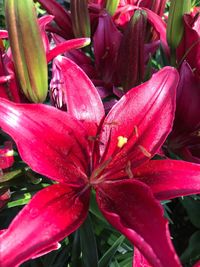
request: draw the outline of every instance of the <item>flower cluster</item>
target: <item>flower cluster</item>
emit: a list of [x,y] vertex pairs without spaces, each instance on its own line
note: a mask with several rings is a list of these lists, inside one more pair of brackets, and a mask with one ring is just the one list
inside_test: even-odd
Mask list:
[[[98,207],[108,222],[128,239],[134,246],[133,266],[180,267],[181,263],[172,244],[166,219],[160,201],[188,195],[200,193],[200,116],[199,112],[200,94],[200,14],[198,8],[191,10],[191,2],[186,0],[187,7],[179,0],[172,0],[168,18],[165,12],[166,0],[153,1],[121,0],[115,1],[75,0],[70,2],[70,10],[65,9],[55,0],[37,0],[48,13],[37,20],[32,1],[5,0],[6,10],[7,31],[0,29],[0,128],[14,140],[21,158],[33,171],[54,181],[51,185],[37,192],[30,201],[18,214],[7,229],[2,230],[0,236],[0,266],[5,267],[16,267],[26,261],[40,256],[58,248],[60,241],[80,227],[87,218],[90,203],[91,191],[95,191]],[[5,148],[0,151],[0,169],[7,168],[13,164],[13,157],[7,158],[9,151]],[[47,64],[52,60],[52,74],[47,96]],[[166,63],[152,64],[161,52]],[[10,39],[10,46],[6,51],[4,39]],[[177,156],[180,160],[170,158],[172,154]]]

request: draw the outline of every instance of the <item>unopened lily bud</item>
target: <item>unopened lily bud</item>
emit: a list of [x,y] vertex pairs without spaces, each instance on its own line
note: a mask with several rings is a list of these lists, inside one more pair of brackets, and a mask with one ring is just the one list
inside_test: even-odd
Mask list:
[[118,69],[117,73],[120,81],[123,87],[124,91],[127,91],[133,87],[139,84],[143,81],[145,68],[144,61],[144,48],[146,32],[147,18],[146,12],[141,10],[136,10],[125,30],[120,47],[119,52],[117,63]]
[[186,13],[190,12],[191,6],[192,8],[191,1],[192,0],[171,0],[171,4],[170,4],[168,20],[167,27],[167,41],[171,49],[172,50],[176,49],[180,43],[183,36],[184,29],[183,16]]
[[120,0],[107,0],[106,3],[106,9],[107,11],[111,16],[114,15],[115,12],[119,4]]
[[90,21],[88,7],[88,0],[74,0],[70,2],[71,11],[71,15],[73,31],[75,36],[78,37],[90,37],[91,32],[90,29]]
[[6,22],[9,35],[9,39],[15,68],[17,74],[21,89],[25,95],[30,101],[35,102],[43,102],[46,98],[47,93],[48,89],[48,80],[47,65],[46,56],[38,23],[34,5],[32,0],[5,0],[5,6]]

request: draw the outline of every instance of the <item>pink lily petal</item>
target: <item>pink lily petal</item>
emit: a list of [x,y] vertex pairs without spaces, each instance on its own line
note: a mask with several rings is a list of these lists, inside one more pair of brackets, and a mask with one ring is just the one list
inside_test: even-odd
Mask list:
[[197,261],[195,265],[192,267],[200,267],[200,260],[198,261]]
[[151,189],[156,198],[160,200],[164,200],[177,197],[200,193],[200,165],[183,161],[177,160],[152,160],[147,163],[135,169],[133,174],[135,179],[139,179],[142,182],[147,184]]
[[45,52],[48,53],[50,48],[50,45],[48,37],[46,31],[45,31],[48,24],[52,21],[54,17],[50,15],[45,15],[38,19],[38,21],[40,28],[42,36],[43,42],[45,48]]
[[[111,164],[118,164],[122,169],[122,163],[127,161],[127,154],[132,164],[133,168],[146,161],[156,153],[163,143],[171,130],[175,108],[175,98],[176,88],[179,80],[177,71],[169,66],[161,70],[152,76],[152,78],[147,82],[130,90],[127,94],[123,96],[111,110],[105,119],[100,137],[100,144],[102,160],[106,160],[112,157],[113,159]],[[126,138],[121,146],[118,139],[122,139]]]
[[196,16],[196,22],[192,16],[192,15],[188,14],[184,15],[184,23],[185,29],[183,38],[178,48],[177,49],[177,58],[180,65],[185,58],[190,65],[198,74],[200,77],[200,30],[199,32],[200,24],[200,15]]
[[38,0],[38,1],[49,14],[54,16],[54,19],[58,26],[62,29],[65,34],[65,36],[68,40],[68,38],[72,38],[73,36],[72,28],[71,19],[69,12],[64,9],[61,5],[54,0],[48,0],[50,1],[42,0]]
[[[93,79],[98,77],[97,71],[96,71],[93,63],[91,58],[85,54],[82,50],[78,49],[70,49],[72,50],[68,50],[64,55],[73,61],[80,67],[81,67],[88,76],[89,77]],[[52,37],[53,39],[56,44],[57,45],[61,43],[65,42],[65,39],[60,36],[56,34],[52,34]],[[89,42],[89,39],[88,40]]]
[[[26,98],[24,97],[23,97],[20,91],[19,85],[15,74],[14,65],[8,55],[4,55],[4,57],[2,63],[4,66],[5,75],[4,77],[6,80],[6,82],[1,84],[0,82],[0,97],[7,99],[14,102],[18,103],[22,102],[23,98]],[[1,62],[1,58],[0,60]],[[25,102],[24,100],[23,102]]]
[[54,58],[60,54],[62,54],[72,49],[75,49],[83,47],[89,44],[90,42],[90,38],[76,38],[78,39],[74,39],[66,41],[56,45],[56,47],[55,47],[48,52],[47,57],[47,61],[49,62]]
[[3,39],[8,39],[8,32],[5,30],[0,30],[0,38]]
[[87,216],[89,200],[89,190],[82,193],[83,188],[74,188],[64,184],[55,184],[44,189],[38,192],[19,214],[15,218],[7,230],[4,231],[0,236],[1,243],[0,250],[1,257],[0,258],[0,265],[6,267],[16,267],[26,260],[37,257],[50,251],[51,250],[58,248],[58,242],[78,228],[83,222]]
[[87,179],[85,173],[87,166],[88,155],[87,154],[87,141],[85,137],[85,131],[82,124],[68,114],[47,105],[31,104],[17,104],[1,99],[0,102],[0,127],[12,137],[16,143],[22,158],[33,170],[42,174],[54,180],[67,182],[70,184],[83,184],[85,179]]
[[144,7],[149,9],[153,11],[153,12],[157,14],[161,17],[162,17],[165,9],[166,1],[167,0],[158,0],[154,1],[144,0],[140,0],[138,4],[139,4],[140,7]]
[[134,254],[132,267],[152,267],[152,265],[150,265],[144,257],[136,247],[134,247]]
[[96,135],[96,130],[101,121],[104,116],[104,110],[102,102],[98,93],[96,89],[90,80],[84,72],[79,67],[79,66],[69,59],[64,57],[59,57],[54,60],[54,62],[61,71],[64,84],[68,113],[70,114],[79,120],[83,121],[86,126],[89,135]]
[[149,187],[138,181],[129,178],[128,180],[109,182],[100,185],[96,188],[97,194],[97,199],[99,207],[105,217],[112,225],[129,239],[140,251],[149,262],[151,264],[155,267],[180,267],[180,264],[171,242],[166,219],[164,219],[162,208],[158,201],[155,200]]
[[12,142],[8,141],[4,143],[4,147],[2,148],[0,148],[0,170],[3,169],[4,169],[8,168],[12,166],[14,162],[14,158],[13,156],[14,152],[12,148]]
[[116,25],[119,26],[123,27],[124,26],[130,21],[130,19],[132,16],[134,12],[134,10],[138,8],[138,7],[135,6],[130,4],[125,4],[127,5],[123,5],[119,6],[113,17],[113,19]]
[[[199,106],[200,100],[200,77],[194,75],[194,73],[189,65],[186,61],[184,61],[181,67],[180,72],[180,82],[177,89],[177,107],[175,119],[175,123],[177,127],[178,128],[182,130],[180,131],[193,131],[197,130],[200,126]],[[191,104],[189,109],[188,107],[188,103],[193,103]]]
[[103,79],[106,83],[108,83],[112,81],[112,77],[116,68],[117,59],[118,51],[120,44],[122,36],[122,35],[115,25],[113,21],[111,16],[105,11],[102,11],[102,14],[100,15],[98,25],[93,37],[94,47],[95,62],[98,70]]
[[[196,147],[198,152],[198,147],[197,147],[200,143],[200,138],[199,134],[200,124],[199,108],[200,98],[200,77],[195,75],[188,63],[185,60],[182,64],[180,71],[180,81],[177,90],[177,105],[173,130],[170,136],[168,144],[168,148],[173,151],[184,159],[195,162],[199,162],[200,158],[196,161],[192,155],[194,150],[194,157],[196,153],[194,149]],[[190,108],[188,108],[188,103],[191,103]]]
[[[2,208],[3,208],[5,204],[9,201],[11,195],[10,190],[5,188],[6,189],[2,189],[0,192],[0,211],[1,209]],[[1,169],[0,171],[0,177],[1,175]],[[0,233],[1,235],[1,230]]]

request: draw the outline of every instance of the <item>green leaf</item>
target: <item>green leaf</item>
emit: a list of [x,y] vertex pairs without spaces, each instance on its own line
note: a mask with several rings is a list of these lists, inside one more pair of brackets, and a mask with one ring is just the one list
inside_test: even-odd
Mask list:
[[181,201],[182,204],[186,210],[192,224],[198,228],[200,228],[200,200],[189,197],[184,197]]
[[98,257],[96,241],[95,236],[93,230],[92,224],[89,214],[86,220],[80,228],[80,237],[82,254],[83,266],[86,267],[98,267]]
[[27,204],[30,200],[32,196],[30,193],[25,193],[22,195],[20,195],[20,198],[14,201],[9,202],[7,205],[8,208],[13,208],[11,207],[19,206]]
[[75,267],[80,266],[80,256],[81,252],[80,243],[80,230],[78,229],[74,234],[74,238],[72,248],[72,252],[71,263],[70,267]]
[[14,178],[23,172],[21,171],[23,170],[14,170],[16,171],[7,172],[9,173],[5,173],[1,176],[0,174],[0,183],[6,182]]
[[113,257],[116,253],[119,247],[125,239],[125,237],[124,236],[120,236],[111,247],[107,251],[102,257],[99,262],[99,267],[105,267],[109,266],[109,264]]
[[90,208],[90,212],[94,215],[100,220],[106,224],[108,225],[108,223],[105,218],[104,218],[102,214],[99,210],[98,206],[96,202],[95,192],[93,191],[91,195]]
[[181,261],[182,259],[183,263],[188,263],[192,261],[196,262],[199,258],[200,260],[200,230],[196,232],[191,236],[188,247],[187,248],[181,256]]

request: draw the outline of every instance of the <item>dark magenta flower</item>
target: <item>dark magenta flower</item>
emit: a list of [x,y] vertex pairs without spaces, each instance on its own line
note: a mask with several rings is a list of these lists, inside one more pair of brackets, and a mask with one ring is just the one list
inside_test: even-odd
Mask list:
[[[194,72],[192,70],[189,64],[185,60],[180,69],[180,81],[177,90],[177,105],[173,129],[170,135],[168,144],[168,148],[176,154],[186,160],[197,163],[200,163],[200,118],[199,114],[200,92],[200,79],[198,75]],[[187,105],[190,104],[190,106]]]
[[[161,267],[178,267],[180,264],[171,242],[166,220],[163,215],[163,210],[158,200],[172,198],[177,196],[200,192],[200,166],[188,162],[169,160],[150,160],[159,149],[165,140],[171,129],[175,110],[175,94],[178,81],[178,75],[175,69],[167,67],[158,72],[147,82],[134,88],[124,95],[105,117],[103,105],[95,88],[91,82],[76,64],[71,61],[61,57],[60,66],[63,70],[63,75],[70,80],[70,86],[66,88],[66,95],[68,112],[63,112],[52,107],[41,104],[17,104],[1,99],[0,104],[0,125],[15,141],[22,159],[35,171],[56,181],[56,183],[38,192],[1,235],[0,257],[0,264],[4,267],[14,267],[31,258],[35,258],[52,250],[58,248],[58,242],[78,228],[87,217],[91,187],[95,189],[97,201],[99,208],[109,222],[135,245],[152,266]],[[79,83],[79,77],[84,83]]]
[[177,60],[180,65],[184,61],[182,60],[187,60],[187,61],[200,78],[200,13],[198,12],[197,11],[196,15],[190,14],[186,14],[183,19],[184,25],[184,33],[183,38],[178,48],[177,49]]
[[122,36],[122,35],[114,23],[111,16],[104,10],[103,9],[99,16],[98,21],[97,29],[96,30],[93,37],[94,51],[95,61],[96,67],[103,80],[107,83],[112,82],[113,75],[116,69],[116,65],[118,52]]
[[13,156],[14,152],[12,148],[12,143],[9,141],[5,142],[4,141],[4,145],[2,149],[0,146],[0,172],[1,174],[1,170],[4,169],[8,168],[12,166],[14,162],[14,158]]
[[[2,178],[4,174],[4,169],[7,169],[13,165],[14,161],[14,155],[13,157],[14,152],[12,146],[12,142],[8,141],[6,143],[5,141],[3,147],[0,147],[0,181],[2,181]],[[0,209],[9,201],[10,195],[10,189],[9,191],[8,187],[3,187],[3,185],[0,189]]]

